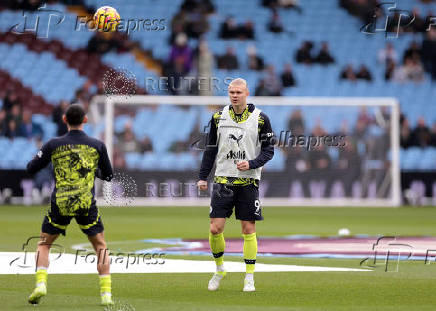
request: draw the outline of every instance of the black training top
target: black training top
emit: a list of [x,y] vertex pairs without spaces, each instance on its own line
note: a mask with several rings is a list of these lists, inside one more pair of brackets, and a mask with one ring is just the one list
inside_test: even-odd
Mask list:
[[55,180],[55,187],[52,194],[51,201],[51,207],[58,209],[60,214],[64,216],[68,216],[87,215],[91,206],[95,205],[94,190],[94,181],[95,177],[108,181],[112,180],[113,174],[112,167],[104,143],[88,136],[82,130],[72,130],[60,137],[54,138],[46,143],[32,160],[27,164],[27,172],[32,175],[44,168],[51,162],[53,166],[53,172]]

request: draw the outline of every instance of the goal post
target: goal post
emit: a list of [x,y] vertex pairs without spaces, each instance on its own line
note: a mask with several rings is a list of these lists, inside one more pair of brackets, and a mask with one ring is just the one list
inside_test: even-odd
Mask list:
[[[305,139],[312,137],[312,131],[327,128],[328,135],[341,130],[341,122],[348,124],[348,132],[344,135],[345,145],[352,144],[349,150],[341,150],[341,146],[325,146],[315,150],[303,150],[304,154],[292,169],[295,144],[279,145],[276,149],[277,158],[271,165],[267,163],[263,171],[267,191],[262,191],[262,180],[260,187],[262,205],[271,206],[398,206],[401,202],[399,146],[399,104],[396,98],[378,97],[262,97],[251,96],[248,101],[254,104],[268,115],[276,137],[285,135],[288,141],[294,130],[289,128],[291,114],[298,110],[303,115],[305,126],[303,133]],[[152,183],[174,185],[180,181],[179,188],[186,181],[196,182],[202,152],[187,150],[172,150],[165,140],[174,140],[176,135],[180,141],[188,142],[196,128],[201,132],[205,129],[214,111],[211,106],[215,108],[229,103],[228,97],[216,96],[169,96],[133,95],[129,96],[97,96],[92,99],[90,111],[93,128],[104,128],[104,132],[94,130],[95,136],[104,139],[111,160],[117,170],[133,176],[138,185],[138,195],[129,203],[137,206],[186,205],[208,206],[210,199],[206,196],[196,195],[193,189],[186,191],[186,195],[147,195],[147,189],[140,191]],[[123,124],[130,124],[138,142],[143,134],[157,147],[153,151],[129,150],[120,151],[122,145],[127,145],[121,136]],[[102,191],[97,190],[98,203],[103,205],[107,203],[101,196]],[[123,164],[117,167],[117,158],[122,152]],[[184,128],[185,116],[190,129]],[[183,161],[183,165],[171,166],[178,161]],[[323,164],[328,161],[327,169],[323,170]],[[188,164],[190,155],[195,160]],[[167,124],[164,110],[168,112]],[[161,166],[160,159],[167,164]],[[161,131],[157,128],[160,121]],[[170,159],[176,159],[173,164]]]

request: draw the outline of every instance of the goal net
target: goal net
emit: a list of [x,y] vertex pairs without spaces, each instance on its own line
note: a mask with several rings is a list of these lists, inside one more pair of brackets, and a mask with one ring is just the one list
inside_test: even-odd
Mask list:
[[[399,112],[397,100],[392,98],[275,97],[250,97],[249,102],[254,104],[269,117],[275,136],[271,141],[275,146],[275,156],[263,168],[259,191],[262,205],[291,206],[395,206],[400,205],[399,136]],[[199,192],[195,187],[212,114],[229,102],[227,97],[209,96],[138,96],[97,96],[92,100],[90,116],[92,123],[86,127],[89,133],[105,141],[117,177],[107,189],[100,185],[97,190],[99,204],[116,204],[111,198],[130,197],[125,204],[140,205],[209,205],[210,192]],[[209,182],[213,183],[213,170]]]

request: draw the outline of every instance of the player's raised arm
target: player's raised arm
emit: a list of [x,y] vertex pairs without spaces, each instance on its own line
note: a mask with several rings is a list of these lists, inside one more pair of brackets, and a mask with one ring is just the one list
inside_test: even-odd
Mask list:
[[52,151],[50,145],[50,141],[45,144],[42,147],[34,157],[27,165],[27,173],[31,174],[31,175],[35,174],[39,171],[46,167],[51,161],[51,155]]

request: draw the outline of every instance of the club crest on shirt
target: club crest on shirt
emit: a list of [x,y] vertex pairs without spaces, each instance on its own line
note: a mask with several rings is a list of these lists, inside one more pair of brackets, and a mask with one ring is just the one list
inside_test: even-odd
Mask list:
[[243,134],[239,135],[240,136],[236,136],[233,134],[229,134],[229,137],[227,137],[231,140],[237,141],[236,142],[239,148],[239,143],[242,138],[243,138]]

